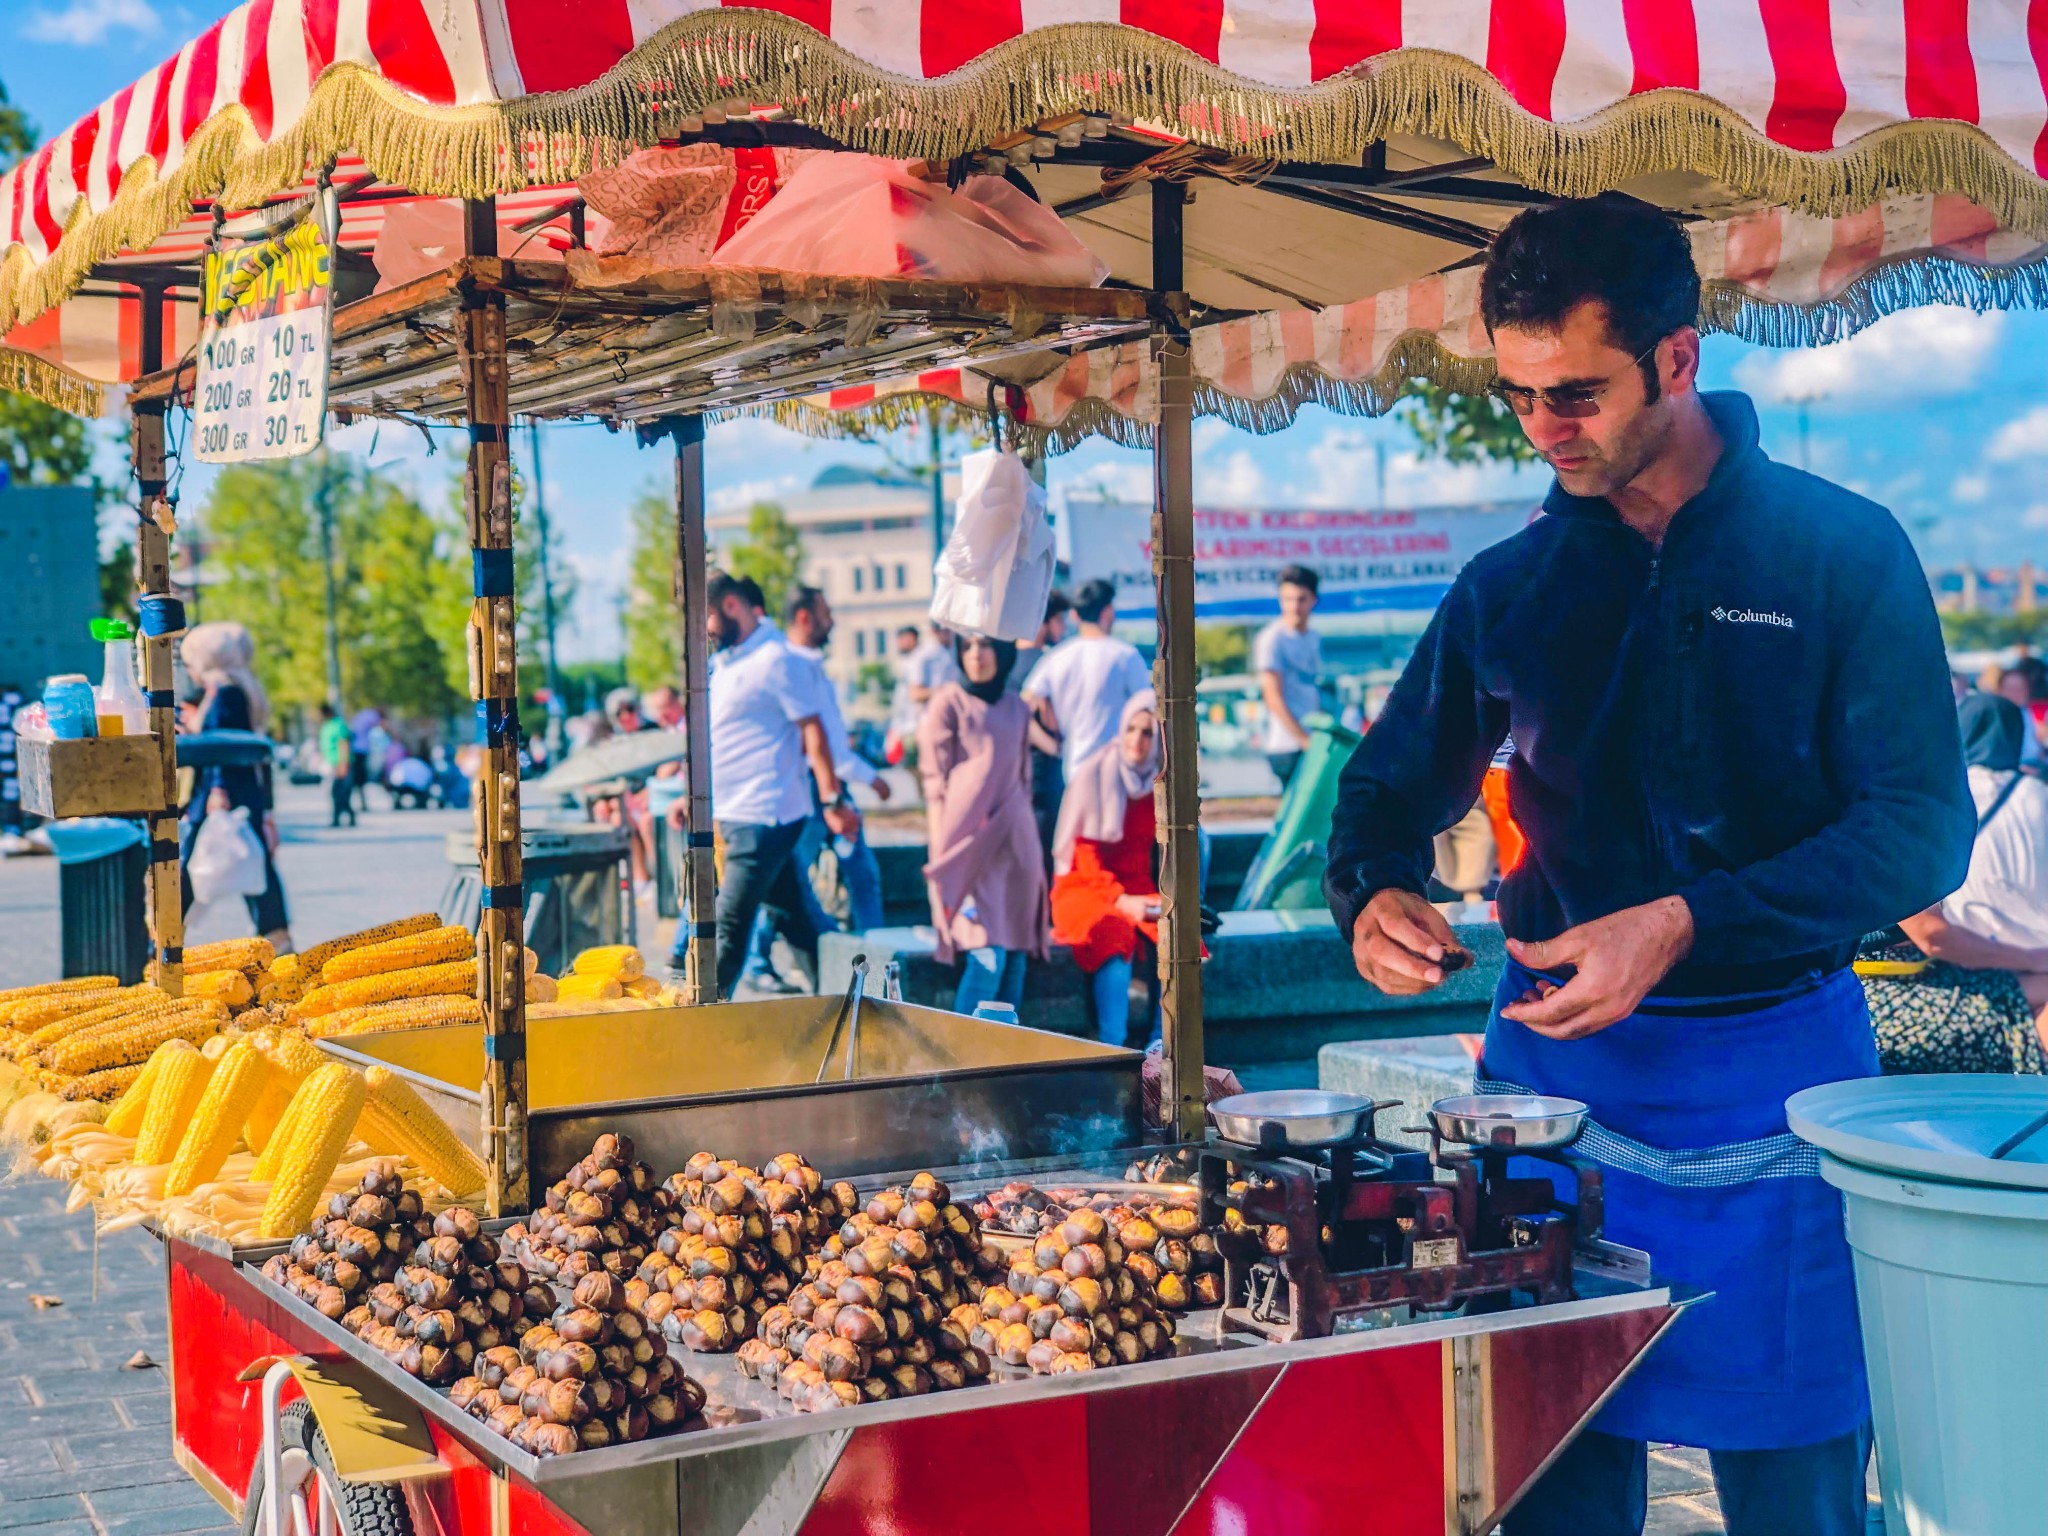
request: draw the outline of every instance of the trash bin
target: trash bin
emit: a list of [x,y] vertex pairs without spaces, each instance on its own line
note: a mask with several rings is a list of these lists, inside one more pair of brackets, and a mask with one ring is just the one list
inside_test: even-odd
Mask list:
[[1235,910],[1310,910],[1323,908],[1322,880],[1339,779],[1343,768],[1362,738],[1353,732],[1333,724],[1312,728],[1307,746],[1276,811],[1274,827],[1247,870],[1234,905]]
[[147,846],[142,825],[136,822],[107,818],[84,818],[51,823],[47,832],[59,866],[61,976],[114,975],[126,986],[141,982],[151,952],[146,917]]
[[2048,1080],[1958,1074],[1871,1079],[1808,1089],[1787,1102],[1790,1128],[1823,1151],[1822,1175],[1844,1195],[1871,1392],[1887,1536],[1995,1536],[2040,1529],[2048,1498],[2048,1461],[2039,1451],[2048,1423],[2048,1130],[1996,1163],[1985,1154],[2048,1107]]

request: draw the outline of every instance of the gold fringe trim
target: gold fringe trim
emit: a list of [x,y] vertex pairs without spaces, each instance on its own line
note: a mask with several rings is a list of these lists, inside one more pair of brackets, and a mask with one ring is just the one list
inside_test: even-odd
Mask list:
[[104,386],[36,355],[0,344],[0,390],[21,394],[75,416],[96,417],[102,414],[105,398]]
[[1155,121],[1215,148],[1299,162],[1354,162],[1367,147],[1397,133],[1445,139],[1543,192],[1579,197],[1670,170],[1703,173],[1743,195],[1834,217],[1896,193],[1945,192],[1967,195],[2009,227],[2048,239],[2048,186],[1973,126],[1947,120],[1894,125],[1827,153],[1796,152],[1769,141],[1731,109],[1697,93],[1667,90],[1629,98],[1577,124],[1549,124],[1522,110],[1478,64],[1433,50],[1401,49],[1310,87],[1287,90],[1244,80],[1151,33],[1108,23],[1071,23],[1032,31],[931,82],[892,75],[858,59],[815,31],[777,13],[732,8],[701,10],[670,23],[598,80],[578,89],[465,108],[428,106],[359,64],[331,65],[315,84],[299,121],[265,145],[240,106],[225,109],[196,131],[176,171],[160,180],[146,160],[126,169],[115,203],[94,216],[78,207],[55,254],[39,265],[15,247],[0,262],[0,334],[68,297],[91,266],[123,248],[145,248],[205,197],[244,208],[297,184],[306,166],[352,150],[382,179],[428,195],[469,197],[574,179],[591,165],[678,131],[683,118],[733,96],[782,103],[790,114],[853,148],[901,157],[943,159],[987,144],[1023,124],[1085,108]]

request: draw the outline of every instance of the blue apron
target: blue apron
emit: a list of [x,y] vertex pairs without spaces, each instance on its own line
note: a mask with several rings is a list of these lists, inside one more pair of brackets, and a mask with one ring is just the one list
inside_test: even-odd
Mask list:
[[1606,1199],[1605,1237],[1649,1251],[1657,1275],[1715,1293],[1686,1311],[1596,1417],[1591,1427],[1616,1436],[1733,1451],[1801,1447],[1860,1429],[1869,1413],[1853,1280],[1839,1194],[1819,1178],[1817,1153],[1789,1133],[1783,1105],[1789,1094],[1820,1083],[1878,1075],[1875,1047],[1860,983],[1845,969],[1804,991],[1747,999],[1647,999],[1631,1017],[1581,1041],[1553,1041],[1498,1015],[1540,978],[1510,961],[1499,987],[1477,1076],[1482,1091],[1531,1091],[1580,1098],[1592,1111],[1573,1152],[1601,1165]]

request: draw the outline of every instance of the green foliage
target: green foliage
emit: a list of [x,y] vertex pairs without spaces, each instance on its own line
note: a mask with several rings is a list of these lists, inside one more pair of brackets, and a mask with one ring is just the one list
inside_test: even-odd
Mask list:
[[[638,690],[679,684],[682,676],[680,610],[675,598],[676,532],[673,498],[652,482],[640,494],[630,509],[631,547],[630,569],[621,622],[625,638],[625,681]],[[582,697],[564,684],[574,713]]]
[[0,82],[0,171],[4,171],[33,150],[37,142],[37,134],[33,123],[22,110],[12,104],[4,85]]
[[99,561],[99,583],[101,610],[105,615],[124,617],[133,622],[135,611],[134,545],[131,539],[122,539]]
[[720,563],[733,575],[750,577],[761,587],[768,614],[779,619],[790,592],[800,583],[805,554],[802,538],[778,504],[758,501],[750,510],[746,536],[727,545]]
[[[566,712],[572,718],[589,710],[601,709],[603,697],[612,689],[626,685],[629,681],[625,663],[616,661],[564,663],[559,668]],[[544,680],[536,673],[522,679],[529,702],[535,690],[544,685]],[[528,729],[539,730],[537,714]]]
[[1423,381],[1410,381],[1408,397],[1399,408],[1401,417],[1414,433],[1423,452],[1454,464],[1499,462],[1510,463],[1534,462],[1536,455],[1512,410],[1490,394],[1460,395]]
[[1957,651],[1996,650],[2023,644],[2039,652],[2048,644],[2048,611],[2029,614],[1945,613],[1941,615],[1941,626],[1947,648]]
[[895,672],[887,660],[873,660],[861,663],[856,671],[854,691],[856,697],[866,697],[886,701],[892,696],[895,680]]
[[1223,624],[1202,624],[1197,626],[1195,634],[1195,649],[1198,674],[1201,678],[1242,673],[1246,670],[1250,656],[1252,632],[1249,627]]

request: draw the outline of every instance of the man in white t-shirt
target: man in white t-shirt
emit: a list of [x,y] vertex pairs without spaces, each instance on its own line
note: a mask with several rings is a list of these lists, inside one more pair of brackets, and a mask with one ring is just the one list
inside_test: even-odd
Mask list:
[[1060,739],[1063,770],[1069,782],[1083,761],[1115,738],[1124,705],[1132,695],[1152,685],[1149,670],[1136,648],[1110,634],[1115,619],[1113,585],[1098,578],[1083,585],[1073,599],[1073,611],[1079,622],[1077,635],[1045,652],[1027,678],[1021,694],[1033,707],[1044,730]]
[[813,810],[810,779],[815,781],[825,823],[834,835],[858,834],[859,814],[844,803],[822,717],[827,702],[820,695],[818,669],[789,646],[778,627],[764,615],[761,589],[750,579],[713,571],[707,583],[707,632],[715,649],[710,680],[713,811],[726,852],[716,905],[718,993],[727,997],[739,976],[756,913],[764,906],[775,912],[795,945],[815,958],[817,929],[796,885],[801,876],[792,856]]
[[1314,569],[1291,563],[1279,573],[1279,617],[1260,630],[1253,646],[1252,666],[1259,679],[1266,716],[1263,750],[1284,791],[1298,767],[1309,738],[1302,718],[1321,709],[1319,682],[1321,667],[1320,637],[1308,625],[1317,602],[1319,579]]
[[947,683],[961,680],[949,633],[941,626],[933,623],[928,637],[922,639],[916,625],[905,625],[896,632],[895,682],[888,733],[893,746],[888,759],[894,764],[915,741],[924,710],[934,693]]

